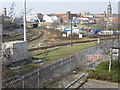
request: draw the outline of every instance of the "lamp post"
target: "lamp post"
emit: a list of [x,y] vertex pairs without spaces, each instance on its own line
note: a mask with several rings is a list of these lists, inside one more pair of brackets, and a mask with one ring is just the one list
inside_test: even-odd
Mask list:
[[24,41],[27,41],[26,32],[26,0],[23,0],[23,4],[24,14],[23,18],[24,22]]
[[71,42],[70,41],[71,45],[72,47],[72,41],[73,43],[72,38],[72,18],[71,20],[71,34],[70,38]]

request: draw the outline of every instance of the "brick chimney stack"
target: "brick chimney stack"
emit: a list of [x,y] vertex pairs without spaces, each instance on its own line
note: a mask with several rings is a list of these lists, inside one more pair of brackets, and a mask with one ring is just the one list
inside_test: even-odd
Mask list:
[[70,20],[71,18],[71,16],[70,11],[68,11],[66,12],[67,20]]

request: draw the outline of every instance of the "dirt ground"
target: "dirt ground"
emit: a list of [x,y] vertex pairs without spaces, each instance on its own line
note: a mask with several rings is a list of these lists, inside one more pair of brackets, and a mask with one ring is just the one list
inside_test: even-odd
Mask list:
[[34,47],[38,47],[40,43],[42,45],[40,46],[51,45],[55,43],[57,43],[61,41],[61,39],[57,38],[61,36],[60,35],[58,32],[50,30],[41,29],[37,29],[35,30],[41,31],[45,34],[40,38],[29,43],[29,48]]

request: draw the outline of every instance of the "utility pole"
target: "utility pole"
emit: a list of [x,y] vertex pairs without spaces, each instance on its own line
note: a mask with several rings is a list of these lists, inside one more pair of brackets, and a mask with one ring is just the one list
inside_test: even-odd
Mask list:
[[70,39],[71,41],[71,47],[72,45],[72,41],[73,43],[72,38],[72,18],[71,20],[71,35]]
[[[120,0],[118,3],[118,31],[120,28]],[[118,60],[120,64],[120,47],[118,50]],[[118,41],[120,41],[120,34],[118,34]],[[119,46],[119,43],[118,44]]]
[[23,21],[24,19],[24,41],[27,41],[26,30],[26,0],[23,0],[23,4],[24,14]]

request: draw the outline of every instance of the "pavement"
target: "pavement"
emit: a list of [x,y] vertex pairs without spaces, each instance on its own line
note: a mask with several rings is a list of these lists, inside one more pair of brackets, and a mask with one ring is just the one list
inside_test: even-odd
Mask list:
[[[88,81],[81,87],[84,88],[118,88],[118,83],[109,82],[105,81],[98,80],[88,79]],[[120,88],[120,87],[119,86],[119,88]]]

